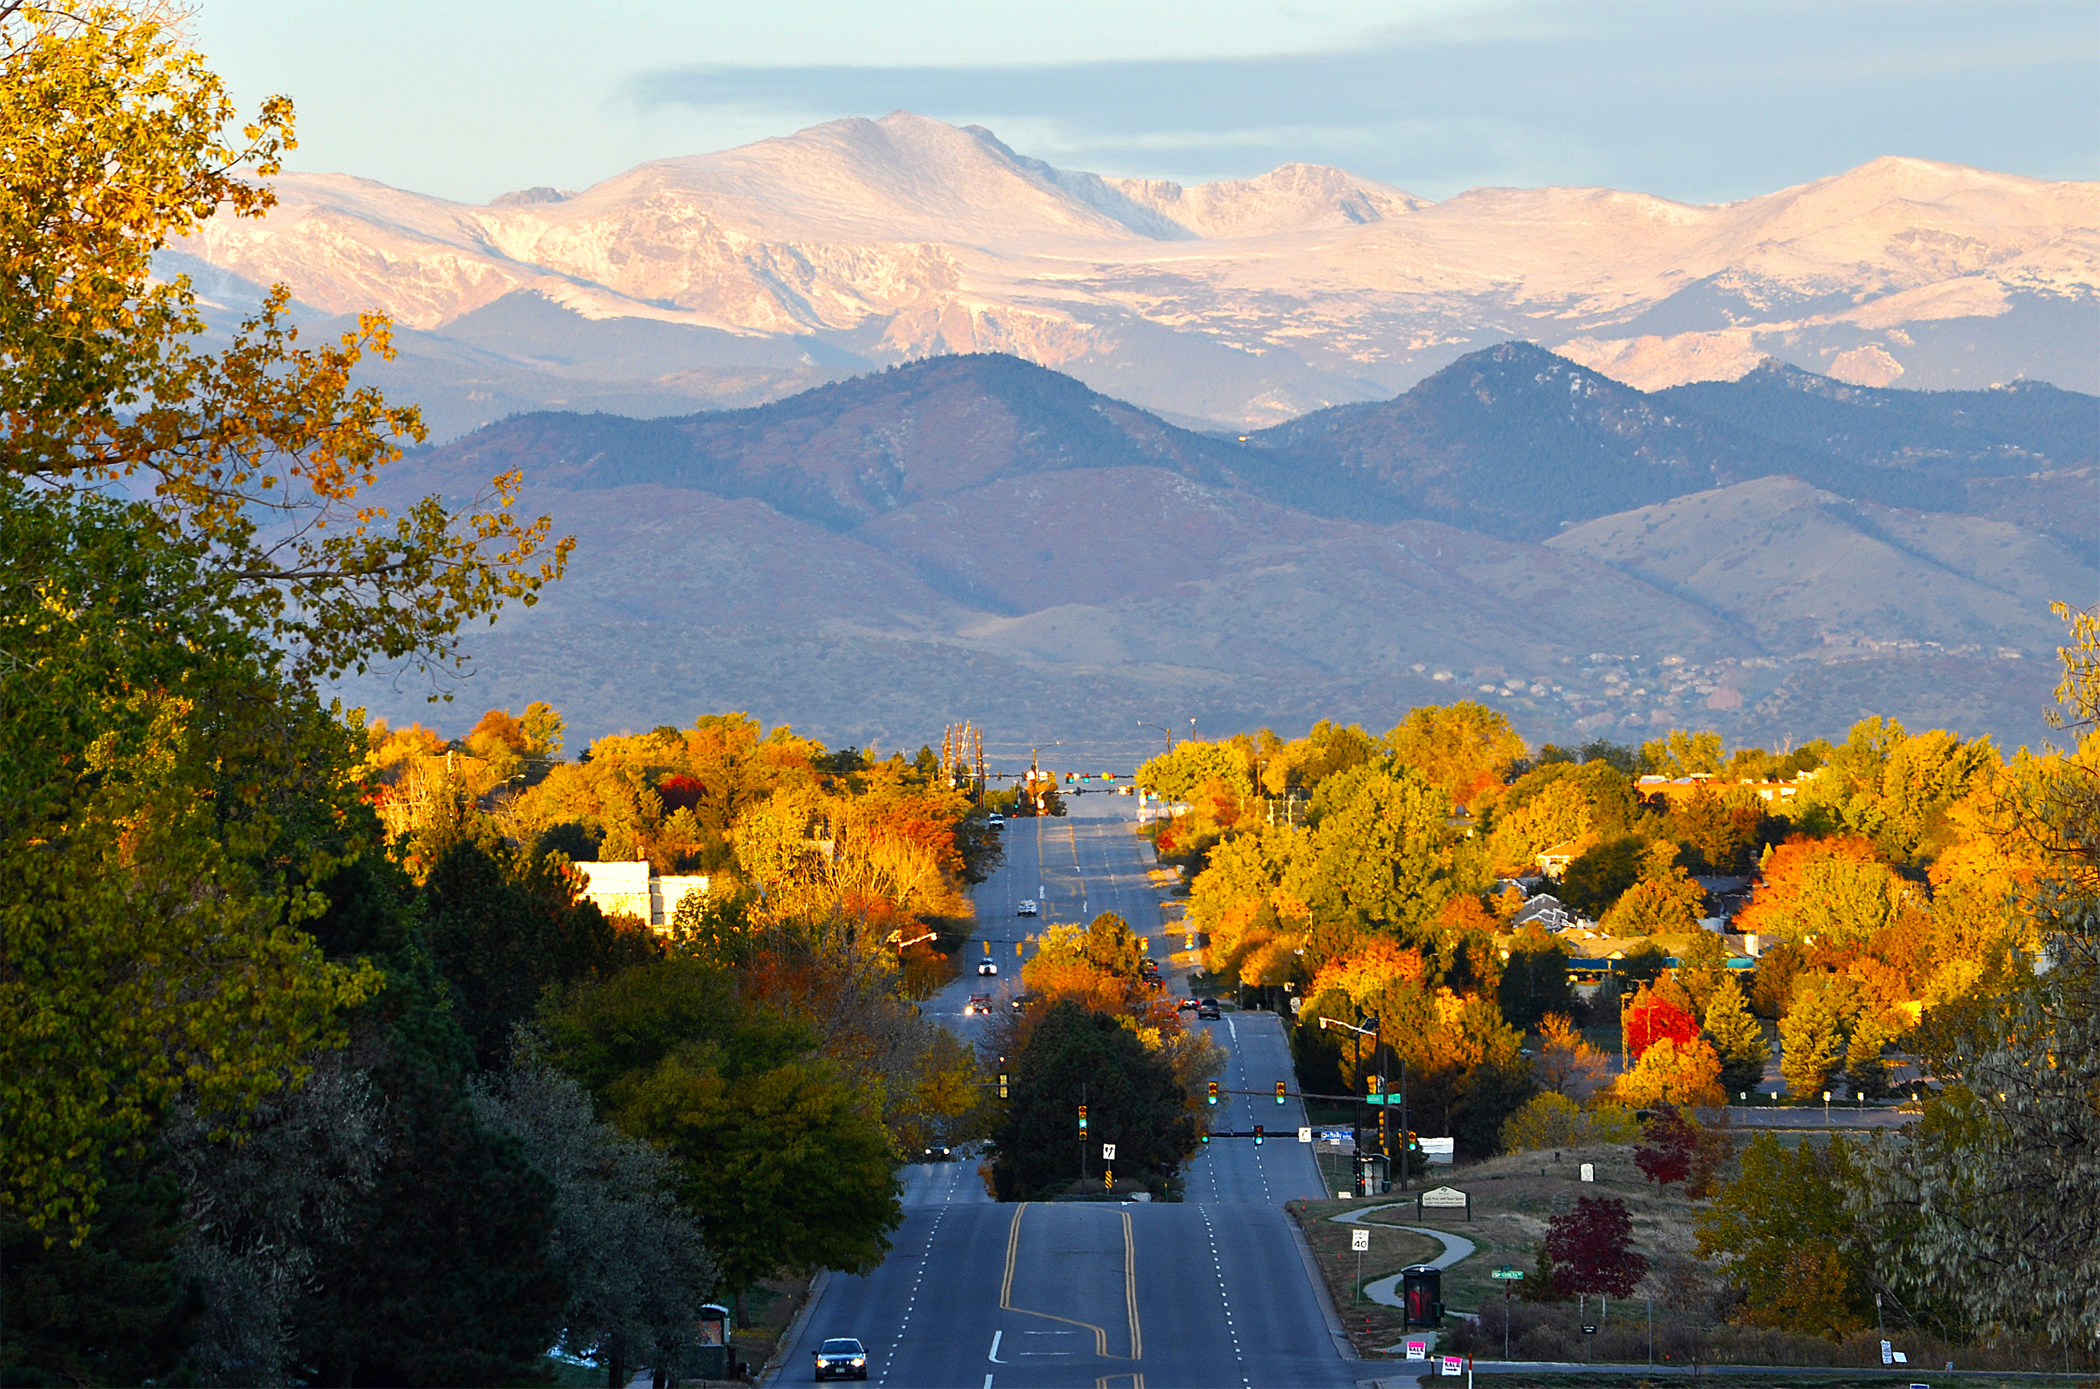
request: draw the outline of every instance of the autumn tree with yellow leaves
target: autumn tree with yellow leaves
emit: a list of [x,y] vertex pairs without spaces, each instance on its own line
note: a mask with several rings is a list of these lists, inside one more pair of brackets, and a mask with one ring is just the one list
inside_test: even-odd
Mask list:
[[334,1036],[332,1014],[378,987],[370,973],[324,964],[299,926],[321,908],[311,885],[361,845],[337,837],[359,749],[315,702],[309,681],[393,661],[443,671],[460,660],[457,631],[558,576],[568,544],[509,511],[519,480],[506,475],[463,511],[426,497],[393,514],[371,498],[380,473],[422,429],[415,414],[350,381],[360,359],[388,351],[386,322],[370,315],[336,342],[303,343],[280,286],[222,348],[202,348],[203,322],[187,279],[155,275],[153,255],[209,217],[261,217],[273,203],[265,181],[293,141],[290,101],[274,96],[238,130],[224,86],[157,9],[115,4],[75,10],[9,3],[0,15],[0,447],[0,644],[9,654],[0,672],[0,922],[0,1061],[7,1135],[1,1202],[40,1228],[82,1237],[92,1226],[107,1159],[135,1149],[179,1092],[190,1091],[228,1123],[303,1074],[301,1058]]

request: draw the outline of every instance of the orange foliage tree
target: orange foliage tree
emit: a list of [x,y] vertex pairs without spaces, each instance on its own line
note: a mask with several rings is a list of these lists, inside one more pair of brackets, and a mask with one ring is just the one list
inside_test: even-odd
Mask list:
[[1650,987],[1643,985],[1632,1002],[1624,1011],[1622,1023],[1628,1054],[1637,1059],[1642,1057],[1651,1046],[1666,1039],[1682,1045],[1695,1040],[1699,1034],[1699,1025],[1694,1017]]

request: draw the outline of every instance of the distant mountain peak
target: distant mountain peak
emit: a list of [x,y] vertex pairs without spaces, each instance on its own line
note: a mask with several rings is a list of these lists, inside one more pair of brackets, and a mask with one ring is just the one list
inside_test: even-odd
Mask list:
[[509,192],[492,199],[488,205],[492,207],[510,207],[563,202],[573,196],[574,192],[559,190],[546,186],[537,186],[531,188]]
[[[1531,338],[1616,380],[1649,389],[1738,376],[1772,354],[1834,378],[1910,388],[1972,388],[2023,377],[2100,389],[2100,184],[2032,180],[1925,160],[1892,158],[1736,203],[1703,207],[1610,188],[1476,189],[1436,203],[1341,168],[1291,161],[1249,178],[1193,184],[1065,169],[1012,148],[992,132],[902,111],[826,123],[725,151],[652,161],[575,192],[531,187],[474,208],[342,175],[278,175],[268,219],[209,218],[172,254],[220,285],[288,283],[304,311],[336,316],[375,308],[432,338],[403,341],[398,385],[415,391],[442,435],[515,411],[587,400],[650,415],[765,398],[811,382],[798,357],[831,376],[941,352],[1008,351],[1185,422],[1253,430],[1326,406],[1387,398],[1469,351],[1512,337]],[[516,294],[538,294],[576,311],[576,342],[472,343],[484,366],[463,367],[451,327]],[[638,352],[609,362],[591,347],[617,341],[594,325],[625,320],[714,335],[705,370],[649,370]],[[231,327],[241,306],[231,291],[220,305]]]

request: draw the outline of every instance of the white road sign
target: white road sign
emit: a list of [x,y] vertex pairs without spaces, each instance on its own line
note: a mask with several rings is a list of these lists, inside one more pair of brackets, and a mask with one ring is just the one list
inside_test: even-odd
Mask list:
[[1112,1143],[1104,1143],[1102,1146],[1102,1156],[1104,1160],[1113,1160],[1116,1156],[1116,1145]]
[[1367,1229],[1358,1228],[1351,1231],[1351,1250],[1358,1252],[1369,1251],[1369,1233]]
[[1300,1143],[1309,1144],[1314,1141],[1313,1129],[1309,1126],[1301,1126],[1298,1130],[1298,1139]]

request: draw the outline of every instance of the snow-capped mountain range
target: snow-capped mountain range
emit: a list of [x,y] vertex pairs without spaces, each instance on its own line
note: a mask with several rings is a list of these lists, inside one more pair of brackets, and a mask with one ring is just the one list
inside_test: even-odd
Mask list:
[[1915,159],[1888,158],[1792,189],[1714,207],[1598,188],[1476,189],[1438,203],[1333,168],[1289,163],[1257,179],[1190,186],[1061,170],[1012,151],[990,132],[904,113],[834,122],[726,152],[651,162],[573,194],[539,188],[471,207],[335,173],[278,176],[279,207],[261,221],[214,218],[167,258],[212,301],[236,309],[265,284],[281,281],[316,315],[381,309],[409,330],[387,386],[414,385],[443,437],[518,409],[564,404],[650,415],[756,402],[877,366],[950,352],[1009,351],[1180,421],[1257,427],[1334,403],[1387,398],[1468,351],[1519,336],[1643,389],[1738,376],[1769,356],[1859,384],[1974,388],[2025,376],[2084,391],[2100,390],[2100,183],[2054,183]]

